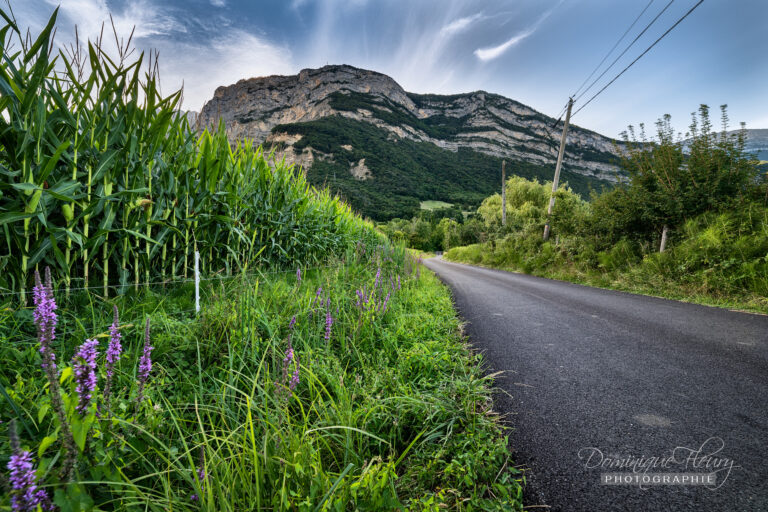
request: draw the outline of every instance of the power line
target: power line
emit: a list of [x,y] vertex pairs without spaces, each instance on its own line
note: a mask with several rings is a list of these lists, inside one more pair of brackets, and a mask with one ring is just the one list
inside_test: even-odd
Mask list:
[[613,83],[633,65],[656,45],[660,41],[696,9],[705,0],[699,0],[688,12],[679,19],[665,32],[634,60],[585,103],[572,115],[574,116],[577,114]]
[[584,91],[574,100],[577,101],[599,81],[618,61],[622,57],[623,57],[626,53],[645,33],[658,19],[672,4],[675,0],[671,0],[648,24],[621,53],[613,61]]
[[624,33],[617,41],[611,49],[603,58],[600,62],[593,70],[590,74],[582,83],[579,87],[572,95],[574,97],[580,92],[582,88],[587,82],[597,71],[632,29],[639,20],[653,3],[655,0],[650,0],[646,6],[635,19],[629,27]]

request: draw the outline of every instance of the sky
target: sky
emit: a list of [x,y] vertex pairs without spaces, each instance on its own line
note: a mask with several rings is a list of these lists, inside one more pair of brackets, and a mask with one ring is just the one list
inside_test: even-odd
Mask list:
[[[135,26],[134,44],[140,51],[159,50],[163,92],[169,93],[184,85],[184,109],[199,110],[217,88],[244,78],[292,73],[329,64],[348,64],[385,73],[410,92],[449,94],[482,90],[503,95],[554,117],[637,18],[636,24],[592,78],[597,78],[655,16],[662,14],[591,89],[576,99],[574,112],[698,2],[694,0],[605,0],[4,0],[9,1],[20,26],[39,32],[56,6],[61,5],[57,27],[57,45],[62,46],[73,41],[75,24],[81,37],[95,38],[111,13],[120,34],[126,37]],[[706,0],[633,66],[573,118],[575,124],[614,138],[631,124],[645,123],[650,128],[663,114],[671,114],[674,128],[685,133],[692,113],[704,102],[714,109],[726,103],[733,128],[744,121],[748,128],[768,128],[768,0]]]

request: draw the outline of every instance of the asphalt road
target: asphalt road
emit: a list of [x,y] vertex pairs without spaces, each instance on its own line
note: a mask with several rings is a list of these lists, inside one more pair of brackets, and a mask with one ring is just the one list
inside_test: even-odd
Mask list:
[[[583,286],[519,274],[450,263],[436,257],[425,262],[452,289],[457,310],[468,323],[466,331],[474,347],[484,353],[488,370],[506,372],[495,382],[504,392],[496,393],[495,406],[511,427],[510,442],[516,463],[527,469],[526,505],[542,506],[531,510],[593,511],[721,510],[768,511],[768,317]],[[714,485],[620,485],[601,485],[601,473],[629,473],[630,478],[680,472],[707,474],[714,471]]]

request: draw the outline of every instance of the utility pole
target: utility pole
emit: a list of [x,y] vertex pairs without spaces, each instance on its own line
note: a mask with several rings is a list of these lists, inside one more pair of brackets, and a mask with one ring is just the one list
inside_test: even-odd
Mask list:
[[547,213],[547,220],[544,231],[543,238],[546,242],[549,238],[550,232],[550,220],[553,210],[555,202],[555,196],[558,186],[562,163],[566,142],[567,135],[573,103],[573,98],[569,98],[564,126],[557,160],[551,195]]
[[506,190],[505,167],[505,159],[502,162],[502,195],[501,193],[502,201],[502,226],[506,226]]

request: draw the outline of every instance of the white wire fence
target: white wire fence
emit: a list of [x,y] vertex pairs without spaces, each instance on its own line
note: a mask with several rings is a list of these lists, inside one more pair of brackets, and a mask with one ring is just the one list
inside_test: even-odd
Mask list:
[[[175,288],[194,282],[194,308],[172,311],[172,316],[197,314],[201,311],[200,300],[201,283],[223,282],[238,279],[246,279],[291,273],[296,273],[298,269],[272,270],[258,269],[247,272],[240,272],[229,274],[218,273],[215,275],[203,277],[200,272],[199,265],[199,253],[195,252],[194,277],[188,278],[169,279],[140,283],[138,289],[140,291],[145,291],[162,287],[164,289]],[[58,332],[57,337],[65,337],[86,332],[90,332],[92,336],[106,335],[113,322],[102,325],[82,325],[78,328]],[[21,292],[9,291],[0,291],[0,308],[4,307],[2,302],[21,297]],[[83,287],[69,287],[70,292],[98,290],[103,290],[105,286],[87,286]],[[37,338],[33,336],[20,336],[16,335],[12,337],[15,342],[37,343]],[[331,268],[337,265],[328,264],[309,267],[300,267],[303,273],[311,271]],[[135,287],[135,283],[107,285],[107,288],[112,290]],[[61,287],[54,292],[60,305],[68,300],[63,297],[65,290]],[[31,303],[24,306],[17,303],[17,309],[32,309]],[[14,308],[5,307],[6,311],[15,311]],[[110,299],[122,297],[118,295]],[[65,300],[59,300],[60,295]]]

